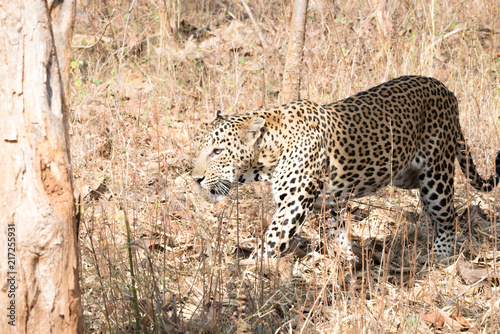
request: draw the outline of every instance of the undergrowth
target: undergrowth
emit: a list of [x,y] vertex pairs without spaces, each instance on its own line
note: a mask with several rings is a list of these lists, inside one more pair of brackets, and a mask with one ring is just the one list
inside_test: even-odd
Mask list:
[[[239,0],[206,1],[180,0],[127,2],[120,0],[79,2],[74,36],[72,41],[70,127],[75,194],[83,210],[80,234],[81,282],[86,332],[91,333],[172,333],[410,333],[449,332],[500,333],[499,272],[499,257],[498,191],[486,195],[469,189],[462,174],[457,172],[455,201],[459,239],[456,260],[444,266],[425,258],[429,244],[419,229],[420,207],[417,192],[391,188],[382,189],[376,195],[351,202],[347,219],[354,244],[361,249],[360,265],[318,252],[300,258],[284,258],[267,265],[245,266],[240,263],[272,218],[274,207],[268,184],[260,183],[238,188],[238,200],[209,204],[188,176],[197,152],[197,141],[217,109],[228,115],[278,105],[286,53],[291,5],[281,0],[249,3],[258,31]],[[304,56],[301,97],[325,105],[406,73],[431,76],[440,80],[459,98],[461,125],[482,176],[493,174],[494,156],[500,142],[500,61],[499,6],[493,1],[374,1],[341,2],[310,0],[309,5]],[[318,233],[322,217],[310,216],[302,233],[307,243],[318,246],[323,238]],[[476,285],[463,268],[471,263],[486,266],[486,279]]]

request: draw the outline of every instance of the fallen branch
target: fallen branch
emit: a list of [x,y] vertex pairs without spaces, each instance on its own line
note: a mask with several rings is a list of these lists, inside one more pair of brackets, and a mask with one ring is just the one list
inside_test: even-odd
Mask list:
[[495,272],[495,269],[493,269],[486,274],[486,275],[476,282],[470,285],[466,290],[459,294],[454,297],[451,298],[448,304],[449,307],[453,301],[453,300],[457,299],[462,296],[472,288],[479,284],[491,276],[491,274]]
[[255,20],[251,11],[248,5],[245,0],[241,0],[241,2],[243,6],[247,12],[252,23],[255,31],[257,34],[263,47],[265,47],[268,45],[267,44],[264,39],[261,31],[260,28]]

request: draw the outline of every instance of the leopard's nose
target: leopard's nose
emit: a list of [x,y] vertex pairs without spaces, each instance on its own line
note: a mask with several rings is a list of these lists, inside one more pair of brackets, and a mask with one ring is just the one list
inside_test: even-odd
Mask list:
[[201,183],[204,179],[206,177],[193,177],[194,181],[199,184],[201,184]]

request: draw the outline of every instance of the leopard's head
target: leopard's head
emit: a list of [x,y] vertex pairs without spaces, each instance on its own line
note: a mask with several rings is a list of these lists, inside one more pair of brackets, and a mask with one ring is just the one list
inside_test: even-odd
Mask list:
[[218,110],[206,133],[200,141],[199,154],[194,164],[194,168],[192,172],[192,177],[201,188],[209,191],[209,199],[216,200],[222,200],[228,195],[232,185],[238,182],[240,176],[247,171],[255,154],[255,144],[257,140],[261,135],[261,130],[265,122],[264,118],[252,115],[221,116]]

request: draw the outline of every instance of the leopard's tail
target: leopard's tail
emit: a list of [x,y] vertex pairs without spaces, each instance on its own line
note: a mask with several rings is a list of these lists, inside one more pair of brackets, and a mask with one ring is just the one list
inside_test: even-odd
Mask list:
[[483,179],[479,174],[473,161],[469,151],[467,149],[465,140],[461,131],[459,130],[458,142],[457,149],[457,159],[464,175],[469,179],[471,186],[477,190],[485,192],[489,192],[493,190],[500,182],[500,150],[497,154],[495,161],[495,175],[491,175],[487,180]]

